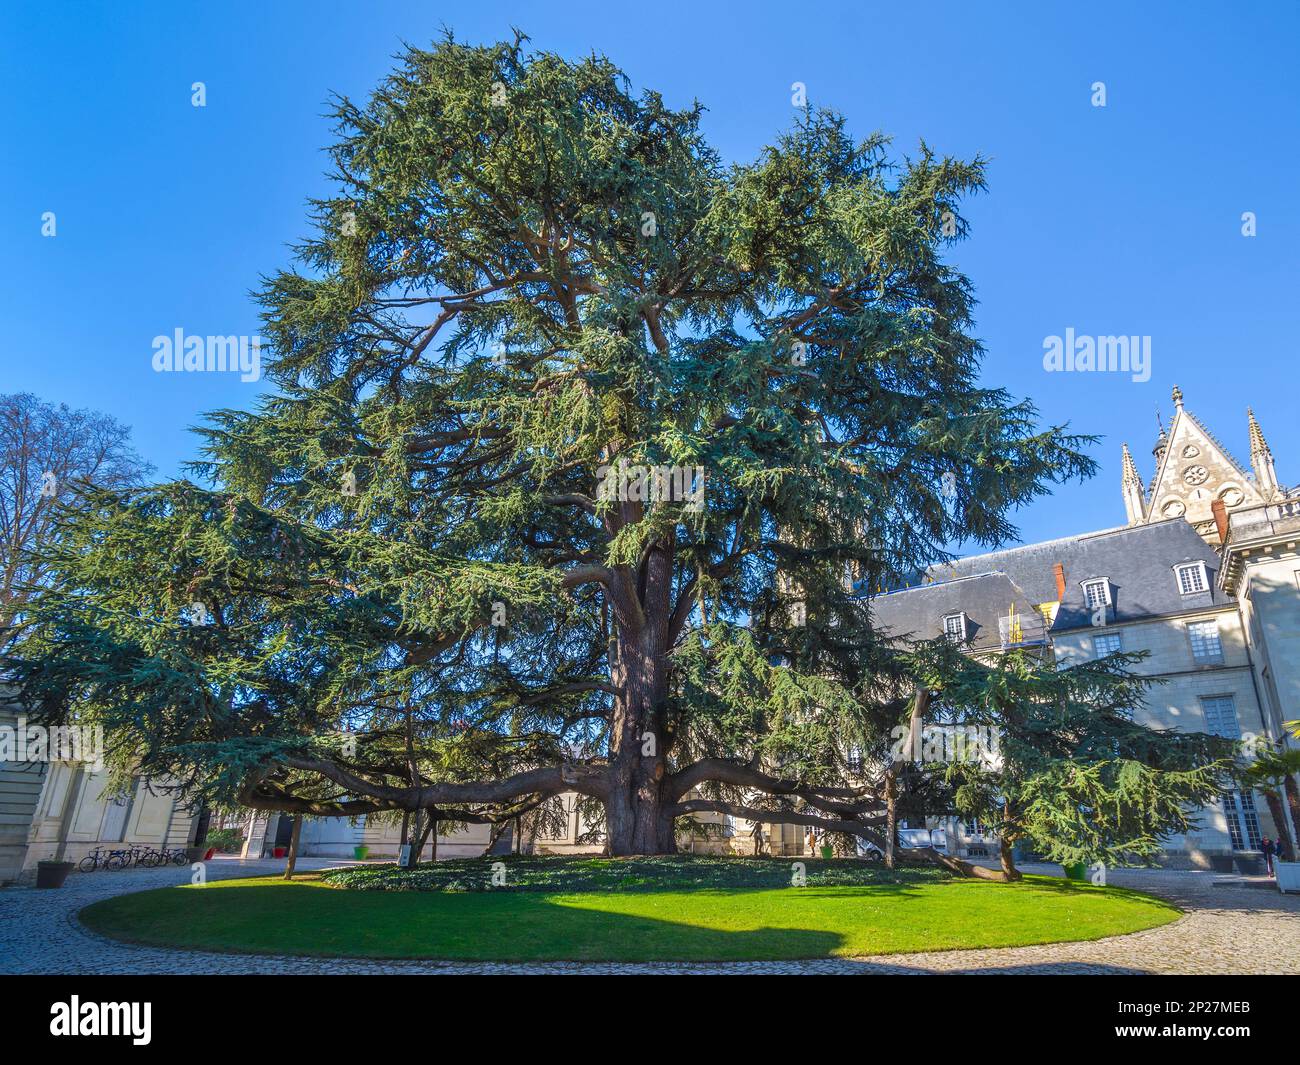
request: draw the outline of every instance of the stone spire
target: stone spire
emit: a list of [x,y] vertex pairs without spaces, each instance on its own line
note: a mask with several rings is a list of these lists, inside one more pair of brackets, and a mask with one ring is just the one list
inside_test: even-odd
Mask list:
[[1141,480],[1127,443],[1122,444],[1122,489],[1129,525],[1143,524],[1147,518],[1145,496]]
[[1255,474],[1256,486],[1265,499],[1270,499],[1279,488],[1274,468],[1273,458],[1252,409],[1248,407],[1248,420],[1251,460],[1251,464]]
[[1156,443],[1153,447],[1152,452],[1156,459],[1157,471],[1167,448],[1169,439],[1167,434],[1160,413],[1159,408],[1157,405],[1156,413],[1158,428],[1158,437]]
[[1131,481],[1140,484],[1141,482],[1139,474],[1127,443],[1122,444],[1122,472],[1123,478],[1126,483]]
[[1269,449],[1258,423],[1253,413],[1253,408],[1247,407],[1250,448],[1253,457],[1256,453],[1269,453]]
[[[1157,421],[1159,429],[1158,439],[1153,449],[1158,473],[1169,443],[1169,436],[1166,432],[1160,413],[1159,407],[1157,404]],[[1183,408],[1183,395],[1179,386],[1175,385],[1172,391],[1172,397],[1175,408],[1174,425],[1178,422],[1178,417]]]

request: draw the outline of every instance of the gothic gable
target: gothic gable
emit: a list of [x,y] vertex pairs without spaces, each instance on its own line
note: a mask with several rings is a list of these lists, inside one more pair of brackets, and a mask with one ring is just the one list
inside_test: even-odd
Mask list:
[[1183,517],[1204,535],[1215,530],[1212,506],[1214,499],[1222,499],[1228,511],[1265,502],[1250,476],[1186,410],[1179,404],[1169,435],[1168,445],[1160,462],[1151,490],[1148,521]]

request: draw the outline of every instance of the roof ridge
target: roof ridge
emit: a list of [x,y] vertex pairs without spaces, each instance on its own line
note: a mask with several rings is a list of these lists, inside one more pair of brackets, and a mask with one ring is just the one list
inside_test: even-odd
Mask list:
[[[876,599],[881,597],[898,595],[903,593],[942,588],[947,588],[958,583],[991,577],[1003,577],[1018,590],[1019,586],[1005,570],[994,569],[942,579],[938,579],[882,591],[869,595],[869,598]],[[1021,594],[1029,601],[1029,597],[1020,589]]]
[[[1043,548],[1056,544],[1093,538],[1100,536],[1142,528],[1147,526],[1131,526],[1126,524],[1107,527],[1102,529],[1066,535],[1047,540],[1034,542],[958,558],[948,562],[931,564],[930,568],[964,562],[1038,548]],[[1152,525],[1178,519],[1162,519],[1157,522],[1146,523]]]
[[[1112,535],[1128,533],[1140,533],[1144,530],[1180,522],[1194,533],[1191,525],[1181,517],[1163,518],[1134,525],[1119,525],[1016,546],[982,554],[966,556],[940,563],[933,563],[926,569],[926,573],[947,567],[954,567],[958,564],[974,562],[981,559],[993,559],[1035,549],[1049,548],[1055,545],[1088,541]],[[988,570],[951,577],[945,582],[930,582],[935,583],[949,583],[953,580],[1006,571],[998,566]]]
[[1246,468],[1220,439],[1211,431],[1190,411],[1185,411],[1187,415],[1191,420],[1214,444],[1244,478],[1250,476]]

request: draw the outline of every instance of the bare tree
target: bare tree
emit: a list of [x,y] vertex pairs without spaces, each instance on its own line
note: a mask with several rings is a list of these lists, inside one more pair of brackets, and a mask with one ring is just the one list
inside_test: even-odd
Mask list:
[[16,641],[24,607],[45,576],[41,553],[54,534],[54,516],[60,506],[76,506],[76,486],[86,484],[110,488],[137,484],[153,469],[129,446],[130,429],[106,414],[48,403],[29,393],[0,395],[0,652]]

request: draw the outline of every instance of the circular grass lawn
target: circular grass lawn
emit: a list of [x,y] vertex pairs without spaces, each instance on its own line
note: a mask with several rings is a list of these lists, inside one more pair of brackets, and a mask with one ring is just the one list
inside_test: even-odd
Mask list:
[[[758,860],[784,887],[701,886],[691,859],[677,859],[663,865],[671,875],[627,877],[627,861],[584,859],[582,876],[549,878],[589,885],[582,890],[557,890],[552,887],[419,890],[392,888],[401,877],[420,877],[388,868],[387,889],[349,890],[310,873],[290,882],[270,877],[221,881],[124,895],[98,902],[80,912],[85,925],[102,934],[125,941],[187,949],[322,956],[499,961],[731,961],[823,958],[1086,940],[1152,928],[1176,919],[1181,913],[1169,903],[1138,893],[1036,876],[1013,884],[939,877],[929,871],[892,873],[849,861],[862,871],[850,877],[826,875],[829,864],[806,859],[807,886],[789,886],[790,862]],[[473,860],[483,876],[479,883],[490,884],[491,863]],[[539,868],[565,859],[530,859]],[[857,883],[820,883],[816,880],[857,879]],[[681,887],[683,870],[695,884]]]

